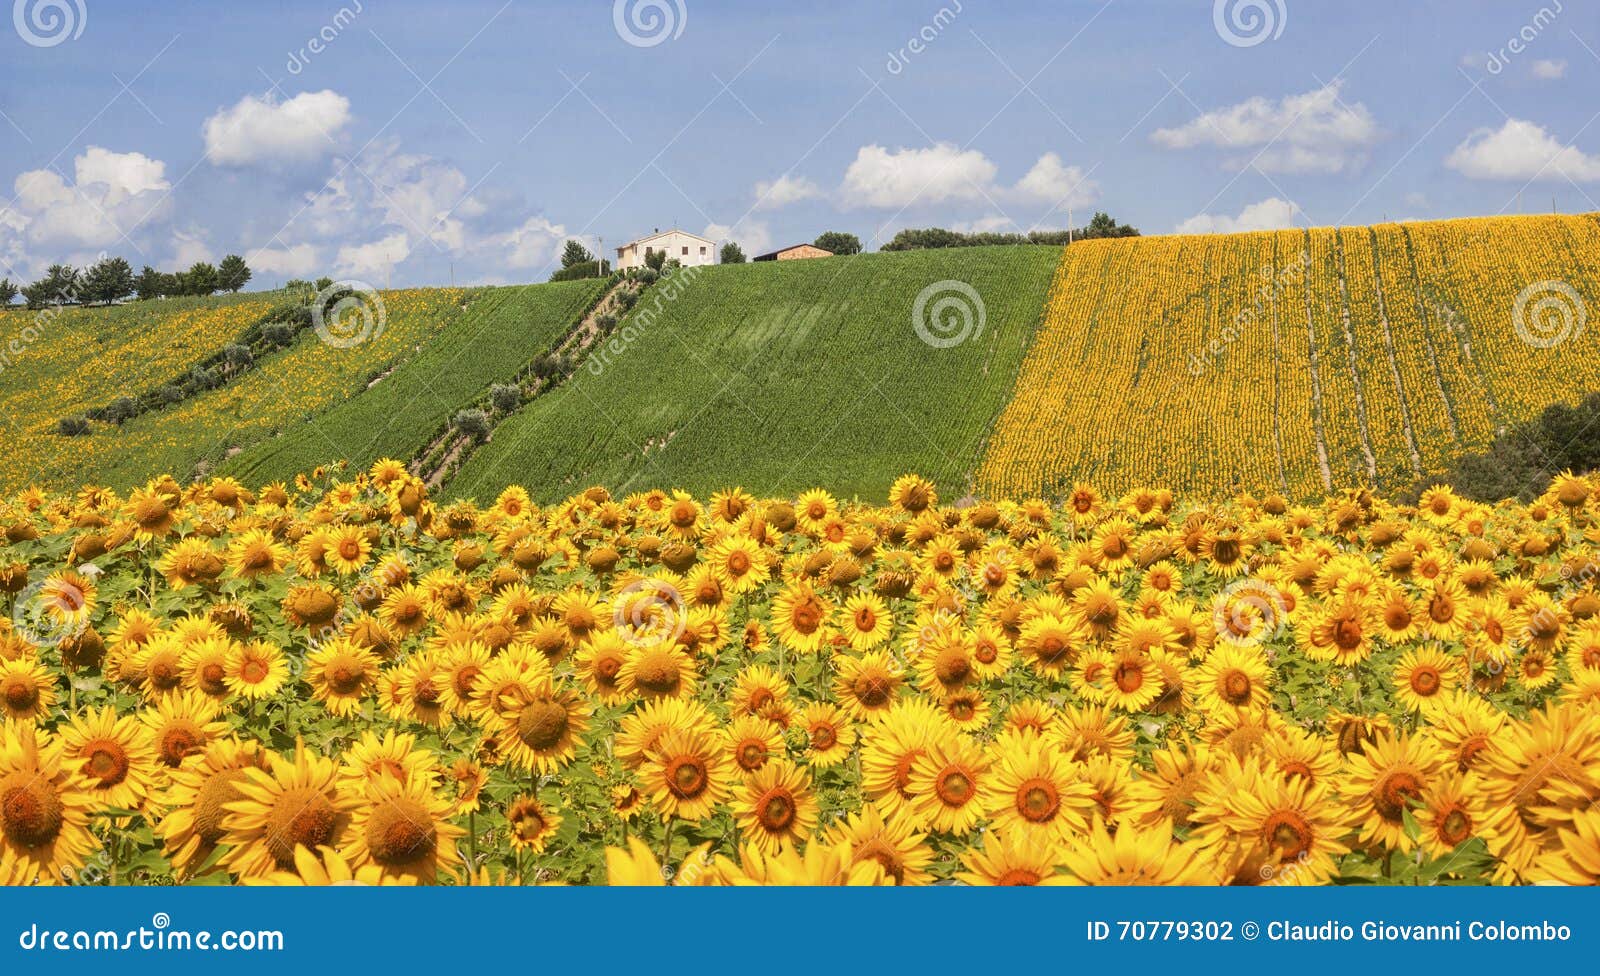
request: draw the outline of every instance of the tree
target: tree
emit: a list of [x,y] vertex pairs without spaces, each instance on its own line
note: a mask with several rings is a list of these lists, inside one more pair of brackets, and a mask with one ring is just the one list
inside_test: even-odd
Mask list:
[[862,244],[856,235],[844,232],[830,231],[822,234],[813,242],[814,246],[829,251],[835,255],[848,255],[862,252]]
[[125,259],[119,257],[100,260],[88,269],[83,276],[83,301],[111,304],[135,293],[135,279],[130,265]]
[[730,241],[722,245],[720,252],[720,264],[738,264],[746,262],[746,256],[739,244]]
[[596,261],[595,256],[576,239],[568,239],[565,244],[561,259],[562,268],[569,268],[575,265]]
[[12,303],[19,293],[19,288],[12,282],[8,279],[0,279],[0,309],[7,307]]
[[223,259],[217,270],[217,277],[219,288],[236,294],[252,277],[252,273],[241,256],[229,254]]
[[168,276],[148,265],[143,267],[141,271],[134,281],[134,287],[137,297],[141,300],[148,300],[165,296]]
[[665,249],[651,251],[646,255],[645,262],[645,266],[659,273],[663,269],[667,259],[667,254]]
[[206,262],[196,262],[185,274],[188,295],[208,296],[218,290],[219,285],[217,269],[212,265]]
[[42,283],[50,294],[49,302],[55,304],[69,304],[81,301],[82,274],[70,265],[54,264],[48,268]]

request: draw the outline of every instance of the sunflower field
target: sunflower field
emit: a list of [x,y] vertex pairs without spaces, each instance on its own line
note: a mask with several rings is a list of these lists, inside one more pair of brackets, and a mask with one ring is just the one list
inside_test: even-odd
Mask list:
[[1276,493],[1198,504],[1149,487],[1113,496],[1076,484],[1067,500],[942,503],[931,481],[902,476],[883,505],[843,503],[822,488],[783,498],[651,491],[620,497],[596,487],[543,507],[512,486],[488,504],[436,501],[399,462],[381,460],[365,471],[334,469],[252,490],[229,478],[61,494],[28,489],[0,501],[0,586],[10,607],[0,639],[0,879],[11,884],[1168,884],[1595,883],[1600,866],[1600,482],[1562,474],[1536,502],[1484,506],[1435,489],[1411,507],[1359,490],[1301,506]]
[[1118,492],[1152,481],[1196,497],[1222,499],[1242,488],[1279,490],[1294,500],[1313,500],[1357,484],[1395,492],[1441,472],[1459,454],[1483,449],[1500,427],[1529,420],[1552,403],[1572,403],[1600,387],[1600,337],[1585,323],[1600,301],[1600,214],[1477,218],[1405,224],[1083,241],[1064,250],[1043,319],[976,473],[978,490],[992,497],[1065,493],[1081,477]]

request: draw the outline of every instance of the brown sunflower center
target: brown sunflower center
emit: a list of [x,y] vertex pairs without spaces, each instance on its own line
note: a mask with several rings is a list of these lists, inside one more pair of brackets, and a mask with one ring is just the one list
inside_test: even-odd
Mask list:
[[168,725],[159,738],[158,745],[159,758],[164,765],[175,768],[180,765],[183,759],[199,750],[205,741],[204,732],[191,722],[179,721]]
[[1028,868],[1013,868],[1001,874],[994,879],[997,886],[1037,886],[1043,877],[1035,870]]
[[1263,823],[1261,834],[1262,840],[1272,852],[1276,853],[1281,864],[1298,860],[1310,852],[1314,842],[1314,833],[1308,820],[1296,810],[1278,810],[1270,814]]
[[880,672],[867,672],[857,676],[852,687],[855,696],[862,705],[873,707],[884,705],[889,701],[892,693],[892,685],[890,677]]
[[193,806],[194,831],[204,845],[210,847],[220,843],[225,834],[224,822],[227,814],[225,805],[240,798],[234,784],[244,776],[242,769],[226,769],[217,772],[204,781],[197,791]]
[[64,825],[64,805],[49,782],[26,771],[17,771],[0,781],[0,833],[11,843],[26,849],[38,848],[54,841]]
[[935,790],[938,799],[947,806],[958,807],[970,801],[976,792],[974,780],[968,771],[959,767],[948,767],[940,772],[936,779]]
[[792,794],[786,789],[779,787],[769,791],[759,798],[754,806],[758,821],[765,830],[776,833],[787,831],[793,824],[796,818],[796,802]]
[[288,870],[293,867],[293,855],[297,845],[313,851],[334,841],[340,818],[332,803],[322,791],[309,787],[301,787],[285,791],[274,802],[267,819],[265,841],[266,849],[280,868]]
[[372,813],[367,825],[365,840],[374,861],[383,866],[390,867],[412,864],[431,855],[436,848],[437,838],[429,812],[413,799],[396,798],[377,807]]
[[708,773],[704,762],[698,756],[678,756],[669,760],[666,769],[666,783],[670,792],[680,799],[693,799],[706,790],[708,783]]
[[671,656],[670,652],[662,651],[647,655],[639,661],[635,670],[635,681],[647,691],[657,694],[671,694],[677,691],[681,682],[681,674],[676,660]]
[[82,750],[84,757],[82,771],[85,776],[96,781],[97,787],[108,788],[120,784],[127,776],[130,770],[130,760],[122,744],[112,739],[95,739],[85,744]]
[[1436,669],[1430,666],[1424,666],[1416,669],[1411,676],[1410,685],[1413,691],[1421,695],[1432,695],[1439,690],[1441,683],[1441,676]]
[[560,703],[543,698],[530,703],[524,707],[518,716],[517,733],[522,742],[536,750],[548,750],[557,746],[563,739],[569,729],[569,717],[567,709]]
[[338,660],[327,670],[327,683],[334,692],[340,695],[352,695],[361,689],[365,676],[365,670],[354,661]]
[[4,687],[3,696],[7,709],[15,711],[26,711],[34,709],[39,703],[41,696],[40,690],[34,682],[24,679],[18,678],[7,681]]
[[763,767],[768,757],[767,744],[763,740],[751,738],[741,741],[735,750],[736,762],[741,768],[747,771],[753,771]]
[[811,745],[814,750],[825,751],[832,748],[838,741],[838,731],[831,723],[821,722],[811,727],[809,732]]
[[1400,822],[1404,811],[1410,803],[1421,796],[1422,786],[1420,777],[1410,771],[1397,770],[1389,773],[1381,780],[1373,792],[1373,802],[1375,810],[1385,819],[1392,822]]
[[1054,784],[1047,779],[1035,777],[1025,781],[1016,790],[1016,808],[1019,815],[1032,823],[1043,823],[1052,820],[1058,812],[1060,804],[1059,794]]
[[1471,835],[1473,825],[1469,815],[1459,807],[1454,807],[1439,822],[1439,837],[1450,845],[1456,845],[1467,839]]

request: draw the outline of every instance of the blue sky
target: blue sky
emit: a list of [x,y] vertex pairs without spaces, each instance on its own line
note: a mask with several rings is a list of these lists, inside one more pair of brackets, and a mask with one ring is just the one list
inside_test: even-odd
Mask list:
[[15,0],[12,23],[0,26],[0,274],[25,280],[56,259],[82,263],[103,252],[167,268],[238,251],[250,257],[261,285],[322,273],[393,285],[544,280],[566,235],[614,245],[657,227],[678,226],[757,250],[847,229],[875,247],[906,226],[1008,230],[1059,227],[1101,208],[1151,233],[1600,208],[1600,132],[1592,94],[1600,84],[1600,2],[1426,2],[1395,4],[1277,0],[770,3],[668,0],[215,3]]

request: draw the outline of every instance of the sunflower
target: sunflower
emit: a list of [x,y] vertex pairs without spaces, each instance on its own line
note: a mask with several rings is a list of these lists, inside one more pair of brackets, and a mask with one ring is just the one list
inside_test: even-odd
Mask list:
[[0,869],[10,869],[13,883],[58,884],[85,864],[96,844],[87,826],[94,801],[86,794],[70,769],[71,760],[63,754],[63,742],[46,737],[30,725],[7,723],[0,726]]
[[284,616],[297,627],[309,629],[323,628],[334,622],[341,608],[342,600],[338,590],[319,583],[306,583],[289,589],[281,604]]
[[340,575],[353,575],[368,563],[372,549],[366,530],[359,525],[346,525],[333,530],[329,533],[325,558],[327,565]]
[[1137,712],[1149,705],[1161,695],[1163,688],[1153,655],[1121,652],[1113,655],[1104,689],[1107,706],[1127,712]]
[[1414,711],[1429,710],[1453,689],[1459,665],[1440,649],[1430,646],[1408,650],[1396,663],[1392,676],[1397,700],[1408,709]]
[[1234,710],[1250,710],[1267,707],[1270,703],[1270,685],[1272,671],[1264,655],[1257,648],[1224,644],[1214,648],[1196,670],[1195,677],[1201,707],[1207,711]]
[[991,718],[991,709],[987,699],[981,690],[974,688],[964,688],[948,694],[941,699],[940,706],[955,727],[963,731],[976,732],[987,727]]
[[397,718],[436,728],[448,727],[454,718],[446,699],[451,677],[448,669],[433,653],[425,651],[411,656],[391,672],[396,684],[395,692],[399,705],[391,714]]
[[1542,854],[1529,872],[1529,879],[1535,883],[1592,886],[1600,884],[1600,812],[1590,809],[1576,812],[1571,826],[1557,829],[1559,844]]
[[562,818],[543,804],[536,796],[522,795],[512,798],[506,809],[506,819],[509,838],[514,850],[538,854],[543,852],[562,824]]
[[1023,626],[1016,644],[1017,651],[1036,672],[1047,678],[1059,678],[1065,669],[1072,665],[1089,640],[1091,629],[1077,614],[1059,615],[1042,612]]
[[1287,780],[1267,773],[1254,761],[1229,758],[1215,769],[1198,799],[1195,821],[1198,826],[1190,841],[1211,863],[1220,865],[1238,884],[1320,884],[1336,870],[1335,858],[1348,850],[1340,839],[1348,830],[1345,816],[1325,789],[1299,779]]
[[908,791],[919,820],[935,830],[948,833],[965,833],[974,828],[992,805],[990,787],[990,759],[980,745],[965,736],[954,735],[934,742],[912,764]]
[[253,702],[274,697],[288,680],[289,668],[282,650],[276,645],[266,641],[258,641],[247,644],[234,643],[230,648],[224,662],[224,681],[230,694]]
[[1307,619],[1305,626],[1298,631],[1304,653],[1313,660],[1333,662],[1341,666],[1357,664],[1365,660],[1373,652],[1373,639],[1377,628],[1372,610],[1366,603],[1353,599],[1344,599],[1326,605]]
[[330,847],[324,846],[312,851],[302,845],[294,848],[294,870],[274,871],[262,877],[242,879],[246,886],[296,887],[373,886],[410,885],[414,880],[385,875],[382,868],[374,863],[357,868],[352,867],[344,855]]
[[735,719],[721,730],[727,753],[734,764],[742,772],[747,774],[759,770],[772,759],[784,755],[784,745],[782,731],[777,725],[759,716],[746,715]]
[[1150,758],[1153,769],[1138,771],[1138,777],[1128,789],[1128,814],[1131,821],[1142,827],[1156,827],[1162,825],[1187,827],[1190,823],[1198,793],[1205,783],[1213,761],[1211,751],[1202,743],[1169,742],[1166,748],[1153,751]]
[[378,610],[379,619],[388,627],[402,637],[418,632],[426,626],[428,617],[428,602],[426,594],[418,587],[412,584],[405,584],[386,594]]
[[861,789],[868,799],[880,804],[885,816],[902,819],[910,813],[915,798],[911,791],[911,769],[936,737],[954,734],[944,714],[922,699],[908,699],[894,707],[876,723],[864,741],[862,760]]
[[1059,714],[1050,734],[1061,751],[1069,758],[1082,762],[1096,755],[1126,763],[1132,757],[1135,735],[1125,717],[1113,714],[1104,706],[1088,705],[1066,708]]
[[759,588],[768,578],[769,569],[759,544],[748,536],[736,535],[725,539],[707,554],[708,565],[715,574],[723,589],[732,594],[743,594]]
[[973,672],[978,679],[983,680],[999,678],[1009,670],[1014,655],[1012,643],[1001,628],[991,623],[983,623],[974,628],[971,635],[971,656]]
[[167,696],[139,714],[159,762],[169,769],[177,769],[193,757],[204,752],[209,743],[227,735],[230,727],[217,719],[222,708],[216,701],[202,694],[190,691]]
[[724,750],[719,748],[714,733],[700,728],[670,728],[661,735],[647,755],[642,770],[645,787],[662,815],[692,822],[704,821],[728,796],[733,777],[733,767]]
[[1420,801],[1436,772],[1435,752],[1423,736],[1383,733],[1361,753],[1351,756],[1340,791],[1363,818],[1360,829],[1362,839],[1403,850],[1409,845],[1404,822],[1405,813]]
[[38,661],[26,658],[12,660],[0,659],[0,717],[7,721],[30,723],[41,721],[48,716],[57,699],[56,677]]
[[[810,843],[802,853],[786,846],[770,856],[751,844],[745,847],[737,864],[725,856],[716,858],[714,870],[723,884],[775,886],[872,886],[888,884],[888,880],[875,860],[853,860],[851,851],[846,845]],[[683,873],[688,873],[688,861]]]
[[155,823],[155,834],[162,839],[165,853],[181,877],[188,877],[209,861],[224,837],[225,805],[241,797],[236,788],[245,768],[268,769],[266,755],[257,743],[233,738],[218,738],[209,742],[201,752],[170,773],[168,788],[159,798],[159,807],[168,812]]
[[966,870],[956,874],[957,879],[969,885],[980,886],[1045,886],[1071,883],[1056,871],[1064,854],[1061,840],[1054,836],[1034,833],[999,833],[991,831],[984,835],[982,847],[969,849],[961,855],[961,861]]
[[746,775],[743,787],[733,798],[733,813],[745,844],[755,846],[765,853],[774,854],[786,845],[795,846],[808,839],[817,822],[818,803],[812,791],[809,773],[784,759],[775,759]]
[[697,683],[697,673],[693,657],[676,645],[660,642],[634,644],[617,674],[618,683],[626,695],[649,699],[668,697],[692,697]]
[[1434,777],[1423,793],[1420,807],[1415,813],[1415,819],[1420,830],[1422,843],[1426,851],[1435,858],[1447,858],[1462,844],[1476,836],[1486,838],[1490,829],[1481,786],[1475,774],[1447,770]]
[[1067,873],[1064,884],[1091,886],[1167,886],[1216,884],[1219,879],[1204,854],[1193,845],[1176,843],[1167,828],[1140,829],[1130,825],[1121,826],[1113,837],[1098,817],[1087,834],[1073,839],[1059,854],[1059,864]]
[[253,581],[270,579],[280,574],[291,561],[291,554],[288,547],[277,541],[270,532],[262,529],[252,529],[239,534],[229,542],[226,559],[229,576]]
[[111,707],[76,716],[60,735],[62,758],[73,774],[78,787],[88,799],[100,805],[125,809],[138,809],[155,781],[157,761],[149,732],[135,715],[118,716]]
[[1106,640],[1115,629],[1125,611],[1120,595],[1114,583],[1107,578],[1096,578],[1082,587],[1074,594],[1072,604],[1077,616],[1086,624],[1092,637],[1098,640]]
[[365,801],[355,809],[347,841],[339,852],[357,869],[375,865],[386,880],[410,883],[433,884],[441,870],[450,871],[461,861],[456,842],[466,831],[447,822],[453,804],[434,793],[425,782],[415,780],[405,783],[387,776],[370,784]]
[[227,672],[226,664],[234,642],[225,637],[217,636],[197,642],[186,649],[180,661],[185,683],[191,688],[209,697],[220,701],[229,695],[229,687],[226,680]]
[[818,702],[807,706],[801,715],[800,726],[806,736],[808,762],[812,767],[822,768],[840,765],[849,757],[857,740],[857,732],[848,715],[832,703]]
[[209,584],[222,574],[226,567],[221,556],[209,541],[203,537],[193,536],[182,540],[165,552],[156,562],[156,566],[166,579],[169,587],[176,592],[189,586]]
[[904,671],[888,652],[880,650],[865,653],[860,656],[839,656],[834,659],[837,673],[833,683],[834,697],[846,707],[856,719],[867,720],[884,713],[893,707],[904,680]]
[[371,651],[344,637],[336,637],[325,642],[305,658],[305,673],[312,690],[312,697],[334,715],[343,718],[351,718],[360,713],[364,701],[376,685],[380,670],[379,658]]
[[1031,837],[1043,843],[1066,840],[1071,834],[1085,831],[1095,807],[1092,786],[1080,777],[1073,765],[1032,730],[1009,735],[1002,740],[1003,746],[994,762],[988,812],[994,829],[1010,835]]
[[403,785],[419,783],[431,788],[440,775],[435,756],[431,751],[418,748],[416,736],[391,729],[384,730],[382,735],[371,729],[364,730],[358,739],[345,748],[339,772],[339,789],[354,795],[364,795],[372,785],[385,778],[394,780]]
[[506,744],[506,757],[514,766],[544,775],[557,771],[573,760],[579,738],[588,726],[590,707],[578,694],[558,686],[548,672],[531,676],[526,686],[526,699],[515,703],[500,713],[500,728]]
[[252,765],[243,767],[243,776],[230,784],[238,798],[222,804],[225,852],[220,863],[240,878],[261,877],[278,870],[291,870],[295,865],[294,852],[297,846],[315,849],[325,846],[339,848],[349,842],[353,811],[361,805],[360,797],[339,788],[337,761],[308,752],[299,741],[292,760],[276,754],[268,754],[268,771]]
[[832,613],[832,607],[806,583],[788,585],[773,599],[771,609],[771,625],[773,631],[785,645],[799,652],[815,652],[819,650],[826,635],[826,625]]

